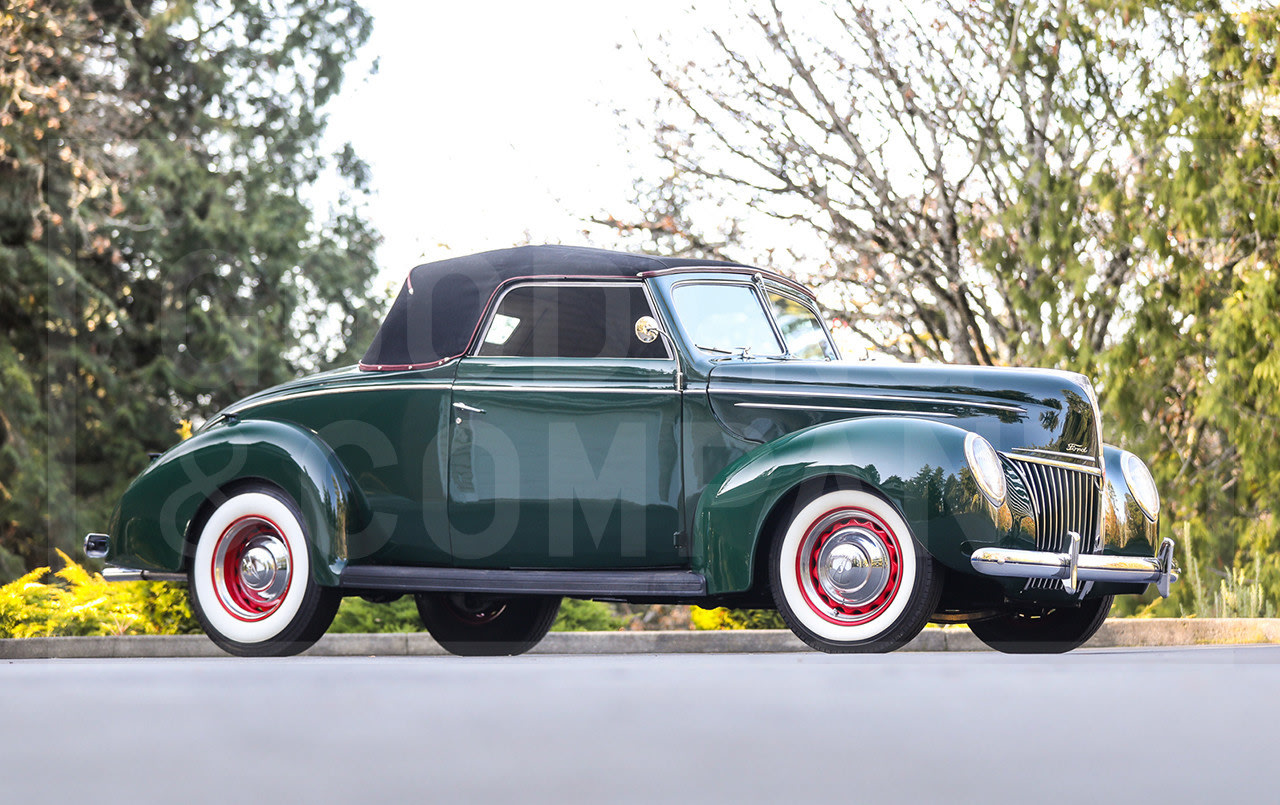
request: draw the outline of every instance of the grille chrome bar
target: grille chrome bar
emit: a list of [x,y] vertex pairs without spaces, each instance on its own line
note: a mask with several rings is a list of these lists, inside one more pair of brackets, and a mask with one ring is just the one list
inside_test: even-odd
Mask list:
[[[1006,455],[1006,459],[1017,474],[1029,498],[1036,523],[1035,545],[1037,550],[1058,554],[1066,554],[1072,545],[1071,532],[1078,534],[1080,540],[1079,551],[1086,554],[1095,552],[1099,547],[1101,515],[1101,479],[1085,468],[1068,468],[1060,464],[1052,464]],[[1059,578],[1029,578],[1027,589],[1061,589],[1065,586]]]

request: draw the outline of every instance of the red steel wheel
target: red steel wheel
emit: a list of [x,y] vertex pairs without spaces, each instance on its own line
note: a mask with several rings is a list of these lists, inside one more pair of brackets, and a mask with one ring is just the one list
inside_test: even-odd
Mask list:
[[776,536],[770,570],[775,602],[784,618],[799,637],[820,650],[832,652],[893,650],[913,638],[924,626],[936,606],[941,589],[941,575],[932,558],[913,537],[909,527],[891,504],[869,491],[848,489],[828,492],[806,502]]
[[257,621],[269,616],[279,608],[286,598],[293,576],[292,552],[278,525],[262,515],[248,515],[235,520],[219,536],[214,546],[211,571],[214,582],[214,591],[219,603],[229,615],[243,621]]
[[287,495],[271,486],[257,484],[238,488],[214,507],[197,527],[194,556],[188,573],[193,609],[201,625],[212,640],[229,653],[245,656],[276,656],[299,653],[319,639],[331,623],[341,597],[335,589],[319,587],[312,578],[305,523],[295,503]]

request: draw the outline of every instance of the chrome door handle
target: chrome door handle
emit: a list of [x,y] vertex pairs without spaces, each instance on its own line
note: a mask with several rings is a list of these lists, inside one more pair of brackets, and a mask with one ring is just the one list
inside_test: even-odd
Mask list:
[[485,413],[484,409],[471,406],[461,402],[455,402],[451,405],[456,409],[470,413],[483,414]]

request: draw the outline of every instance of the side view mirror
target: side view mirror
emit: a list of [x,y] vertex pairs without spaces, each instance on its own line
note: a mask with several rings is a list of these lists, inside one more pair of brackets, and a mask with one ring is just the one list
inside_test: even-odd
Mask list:
[[642,316],[635,322],[634,329],[636,337],[642,342],[647,344],[651,343],[661,336],[665,336],[669,337],[661,328],[656,320],[650,316]]

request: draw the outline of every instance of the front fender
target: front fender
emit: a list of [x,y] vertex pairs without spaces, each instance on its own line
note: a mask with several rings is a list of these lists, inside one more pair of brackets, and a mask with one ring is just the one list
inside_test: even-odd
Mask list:
[[759,545],[771,538],[769,517],[791,492],[804,483],[830,477],[854,480],[877,490],[898,508],[918,541],[945,566],[970,574],[969,556],[975,548],[1004,542],[1012,522],[1007,507],[993,508],[979,490],[964,455],[965,430],[928,419],[873,417],[821,424],[792,433],[761,446],[734,462],[713,480],[699,500],[696,511],[693,547],[694,567],[706,576],[709,594],[739,592],[751,587]]
[[231,483],[244,480],[260,480],[276,485],[292,496],[303,514],[311,542],[313,575],[319,584],[334,585],[347,560],[347,530],[359,530],[370,516],[368,504],[333,451],[313,432],[293,424],[271,420],[234,420],[207,429],[171,449],[147,468],[127,489],[110,523],[111,547],[105,561],[120,567],[173,572],[185,571],[186,536],[202,505]]
[[1122,460],[1126,451],[1111,445],[1104,445],[1103,453],[1106,481],[1103,498],[1102,552],[1106,554],[1127,555],[1150,557],[1156,554],[1159,546],[1158,523],[1147,517],[1130,491],[1122,469]]

